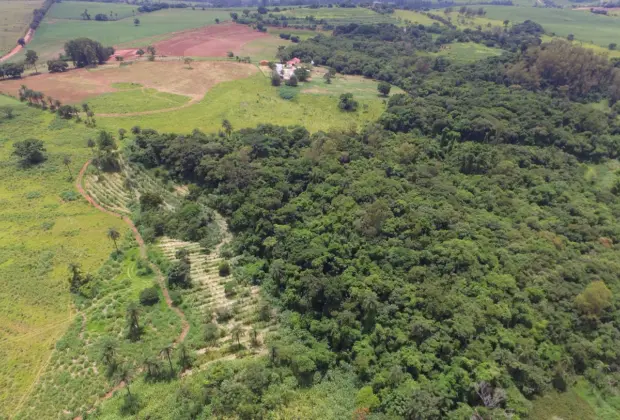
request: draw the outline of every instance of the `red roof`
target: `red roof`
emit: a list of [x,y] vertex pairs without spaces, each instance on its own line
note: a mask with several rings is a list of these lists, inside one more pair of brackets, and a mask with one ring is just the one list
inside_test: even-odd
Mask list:
[[296,57],[292,59],[287,62],[288,65],[300,64],[301,62],[302,61],[298,58]]

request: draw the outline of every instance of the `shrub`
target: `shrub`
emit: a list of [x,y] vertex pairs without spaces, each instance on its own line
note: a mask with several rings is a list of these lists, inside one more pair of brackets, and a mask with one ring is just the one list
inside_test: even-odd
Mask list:
[[230,275],[231,271],[230,264],[226,261],[224,261],[220,263],[218,268],[219,272],[219,275],[222,277],[226,277]]
[[294,75],[292,75],[285,83],[287,86],[294,87],[298,86],[298,78]]
[[229,321],[233,316],[232,311],[227,307],[221,307],[216,310],[216,318],[217,322],[222,323]]
[[60,194],[61,199],[66,202],[69,201],[73,201],[77,200],[79,196],[76,192],[72,191],[65,191]]
[[280,33],[279,36],[281,39],[285,39],[287,40],[291,38],[291,34],[284,33]]
[[279,92],[279,96],[283,99],[287,100],[291,100],[297,96],[298,92],[295,88],[290,87],[286,86],[284,86],[280,88]]
[[159,293],[155,287],[149,287],[151,288],[146,288],[141,291],[139,296],[139,300],[142,305],[149,306],[156,304],[159,300]]
[[228,282],[224,285],[224,289],[226,297],[230,297],[235,295],[236,293],[236,289],[237,285],[236,281],[233,280]]

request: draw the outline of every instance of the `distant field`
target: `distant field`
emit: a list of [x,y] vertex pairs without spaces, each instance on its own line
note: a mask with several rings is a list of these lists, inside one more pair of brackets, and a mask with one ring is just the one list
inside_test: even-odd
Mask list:
[[501,20],[507,19],[514,23],[522,22],[529,19],[541,24],[548,33],[554,33],[560,36],[565,37],[572,33],[578,41],[588,42],[606,47],[610,43],[620,43],[620,18],[598,15],[565,9],[558,9],[522,7],[483,6],[487,13],[486,17],[490,19]]
[[[292,100],[285,100],[279,97],[278,89],[271,86],[269,80],[262,73],[248,78],[231,82],[221,83],[211,89],[201,102],[183,109],[162,114],[107,118],[102,117],[98,119],[98,124],[115,130],[121,127],[127,129],[137,125],[144,128],[152,128],[167,132],[188,132],[195,128],[208,132],[219,131],[223,119],[228,119],[235,129],[246,127],[252,127],[265,122],[282,125],[303,125],[312,132],[334,128],[347,128],[354,124],[360,126],[379,117],[384,108],[383,99],[375,95],[371,97],[356,95],[360,102],[359,110],[354,113],[341,112],[337,107],[339,94],[348,91],[347,87],[329,87],[330,91],[317,94],[300,93]],[[304,87],[301,83],[298,90],[303,91]]]
[[458,64],[469,63],[479,60],[501,55],[503,50],[496,48],[491,48],[484,45],[471,42],[466,43],[452,43],[446,46],[446,48],[433,55],[445,57]]
[[[382,15],[365,8],[322,8],[318,9],[302,8],[293,8],[279,14],[299,18],[303,18],[311,16],[317,20],[322,19],[327,20],[330,24],[335,25],[354,23],[379,23],[390,22],[395,23],[396,19],[389,15]],[[278,15],[278,13],[273,14]]]
[[[55,115],[30,108],[12,99],[0,96],[0,106],[9,105],[15,108],[15,117],[11,119],[0,116],[0,257],[0,417],[4,418],[10,415],[33,383],[38,372],[48,358],[57,340],[71,324],[75,316],[67,284],[67,264],[79,261],[86,272],[96,271],[114,248],[106,238],[107,229],[112,226],[125,233],[124,223],[120,220],[97,211],[77,196],[67,168],[62,163],[65,154],[71,157],[71,170],[74,176],[83,163],[92,155],[86,144],[87,139],[96,136],[96,131],[74,123],[57,119]],[[15,158],[11,156],[13,141],[35,138],[43,140],[49,157],[45,163],[29,169],[18,169]]]
[[12,49],[16,45],[19,38],[25,35],[31,21],[33,10],[40,7],[44,0],[0,0],[0,56]]
[[[216,17],[222,21],[230,20],[229,12],[224,10],[212,10],[170,9],[142,15],[139,18],[141,22],[140,26],[135,26],[131,17],[109,22],[86,21],[73,19],[62,19],[46,18],[40,26],[28,47],[38,52],[42,61],[56,57],[63,49],[65,43],[69,40],[85,36],[98,41],[107,46],[111,46],[128,43],[139,39],[159,36],[173,32],[215,24]],[[60,10],[64,14],[70,13],[73,7],[78,14],[91,4],[87,2],[73,2],[70,8]],[[52,7],[51,13],[56,14],[55,9],[60,6],[64,6],[63,2]],[[23,59],[23,53],[16,55],[15,60]]]
[[53,6],[48,13],[47,17],[53,19],[68,19],[83,20],[82,13],[87,10],[93,21],[97,14],[104,14],[113,19],[120,19],[130,17],[138,14],[137,9],[140,6],[120,3],[105,3],[89,2],[63,1]]

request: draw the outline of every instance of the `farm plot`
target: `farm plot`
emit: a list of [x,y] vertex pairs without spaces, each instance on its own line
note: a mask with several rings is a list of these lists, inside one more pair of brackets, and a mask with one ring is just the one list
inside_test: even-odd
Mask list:
[[[261,308],[258,287],[238,284],[228,270],[231,263],[221,255],[221,248],[231,240],[224,221],[218,214],[217,219],[223,239],[213,252],[206,253],[198,243],[181,241],[168,238],[161,239],[159,245],[164,256],[171,261],[176,261],[181,250],[187,251],[191,267],[192,288],[183,293],[183,305],[187,314],[198,323],[207,323],[206,327],[194,329],[199,331],[206,330],[205,337],[197,343],[206,343],[207,347],[197,349],[197,355],[203,355],[208,351],[212,360],[214,352],[228,353],[240,350],[247,345],[255,351],[260,351],[264,334],[274,328],[270,313]],[[240,336],[234,331],[241,331]]]
[[[144,102],[141,91],[129,89],[133,82],[136,89],[142,86],[162,92],[189,97],[195,101],[202,99],[206,92],[218,83],[234,80],[255,74],[258,70],[254,65],[226,61],[208,62],[194,62],[191,70],[181,61],[158,61],[154,62],[139,62],[123,67],[107,66],[92,70],[78,69],[63,73],[44,74],[19,80],[6,80],[0,82],[0,92],[15,96],[21,85],[25,84],[30,88],[60,100],[64,103],[77,103],[101,94],[122,91],[120,97],[130,96],[131,103],[123,105],[125,111],[144,111],[141,107]],[[114,106],[106,106],[105,100],[99,100],[100,112],[118,113]],[[168,97],[158,97],[157,105],[166,108],[172,108]],[[174,97],[177,104],[181,99]],[[119,102],[114,99],[112,105]]]
[[42,4],[44,0],[0,0],[0,56],[4,55],[16,45],[19,38],[24,36],[29,27],[34,9],[39,8]]
[[109,20],[118,20],[134,16],[138,14],[137,9],[138,6],[119,3],[79,2],[81,1],[63,1],[54,5],[46,16],[51,19],[64,19],[85,20],[83,14],[86,10],[92,21],[96,15],[101,14],[106,15]]
[[263,38],[273,38],[269,35],[252,29],[246,25],[231,23],[227,23],[179,33],[164,41],[161,41],[155,44],[158,54],[173,56],[210,57],[226,57],[227,52],[239,50],[243,45],[251,41]]
[[396,19],[388,15],[383,15],[366,8],[322,8],[318,9],[304,8],[290,8],[289,10],[279,13],[274,13],[275,16],[282,15],[307,20],[309,24],[321,19],[325,20],[330,24],[335,26],[353,23],[375,24],[378,23],[395,23]]

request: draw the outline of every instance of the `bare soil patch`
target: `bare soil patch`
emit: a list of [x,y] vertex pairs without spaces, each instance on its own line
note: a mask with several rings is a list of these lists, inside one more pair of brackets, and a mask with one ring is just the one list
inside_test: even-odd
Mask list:
[[160,91],[183,95],[191,97],[194,101],[202,99],[208,90],[219,83],[249,77],[258,71],[254,65],[233,62],[215,61],[193,62],[191,70],[181,61],[156,61],[154,62],[136,62],[128,66],[105,66],[93,70],[79,69],[73,70],[63,73],[37,75],[20,79],[0,81],[0,93],[16,96],[21,85],[25,85],[48,96],[58,99],[65,103],[76,103],[100,94],[117,91],[111,84],[116,83],[138,83],[149,88],[154,88]]
[[168,39],[154,44],[158,54],[172,56],[220,57],[225,57],[228,51],[237,52],[245,43],[262,38],[269,37],[270,35],[253,30],[249,26],[232,23],[223,23],[225,24],[213,25],[198,29],[180,32]]

